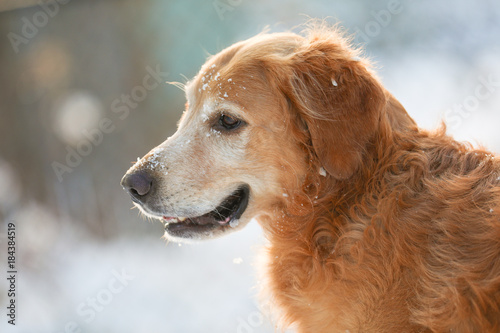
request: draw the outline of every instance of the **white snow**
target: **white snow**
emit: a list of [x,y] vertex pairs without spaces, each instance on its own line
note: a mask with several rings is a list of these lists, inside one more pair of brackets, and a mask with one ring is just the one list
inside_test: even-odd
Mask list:
[[243,261],[244,260],[240,257],[236,258],[234,258],[233,261],[234,264],[241,264]]
[[[121,237],[99,241],[91,238],[85,231],[79,229],[77,221],[64,220],[35,208],[32,212],[14,216],[18,231],[24,241],[18,257],[19,273],[17,283],[19,308],[16,329],[20,332],[66,332],[65,326],[72,322],[83,332],[158,332],[159,326],[164,333],[185,332],[199,332],[201,322],[205,332],[237,332],[240,324],[238,318],[246,319],[257,310],[256,295],[255,263],[257,254],[254,248],[263,246],[264,241],[256,221],[251,221],[244,232],[236,232],[218,239],[180,247],[177,243],[167,243],[160,238],[163,233],[163,227],[160,222],[149,223],[136,217],[134,221],[136,232],[125,232],[120,228]],[[99,311],[91,311],[88,298],[100,299],[105,301]],[[274,332],[267,317],[257,332]],[[13,332],[5,319],[0,324],[0,332]],[[124,283],[114,280],[116,273],[123,273],[129,278]],[[78,309],[83,306],[94,317],[79,314]],[[0,279],[0,290],[7,290],[7,279]],[[128,316],[133,313],[140,315],[140,320]],[[117,291],[109,294],[110,287]],[[112,296],[105,299],[105,292]],[[190,321],[184,318],[197,318]]]
[[161,160],[161,156],[163,153],[165,149],[160,147],[157,147],[150,152],[148,157],[146,158],[142,158],[142,159],[138,157],[135,164],[134,163],[134,167],[142,167],[146,163],[148,168],[155,168],[159,167],[160,171],[161,170],[165,168],[165,166]]
[[221,132],[213,128],[211,128],[210,131],[212,133],[216,135],[216,136],[220,136],[221,134]]
[[231,220],[229,223],[230,227],[232,227],[233,228],[238,226],[240,222],[238,219],[236,220]]

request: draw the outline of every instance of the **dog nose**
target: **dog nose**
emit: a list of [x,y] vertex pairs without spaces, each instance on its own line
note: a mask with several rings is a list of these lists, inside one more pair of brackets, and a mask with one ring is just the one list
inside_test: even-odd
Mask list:
[[139,171],[131,174],[127,174],[122,178],[121,183],[122,187],[134,198],[140,200],[142,199],[150,192],[153,185],[153,179],[151,175],[147,172],[143,171]]

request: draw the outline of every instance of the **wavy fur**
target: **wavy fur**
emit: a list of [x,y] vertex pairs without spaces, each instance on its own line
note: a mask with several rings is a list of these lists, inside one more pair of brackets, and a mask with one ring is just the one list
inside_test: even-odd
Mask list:
[[[302,332],[500,332],[500,160],[489,152],[456,142],[446,134],[445,125],[433,133],[420,129],[393,96],[385,90],[370,70],[368,61],[358,59],[360,53],[351,48],[347,40],[338,29],[315,25],[304,37],[288,35],[262,35],[246,44],[248,56],[257,61],[269,84],[287,103],[281,103],[287,110],[288,140],[295,140],[303,152],[303,156],[289,156],[285,162],[299,171],[304,160],[308,162],[306,175],[302,178],[290,173],[285,184],[301,184],[287,189],[291,196],[283,198],[273,213],[259,218],[271,245],[268,250],[269,267],[266,273],[274,303],[280,310],[283,327],[293,324]],[[319,173],[320,167],[329,172],[325,177]]]

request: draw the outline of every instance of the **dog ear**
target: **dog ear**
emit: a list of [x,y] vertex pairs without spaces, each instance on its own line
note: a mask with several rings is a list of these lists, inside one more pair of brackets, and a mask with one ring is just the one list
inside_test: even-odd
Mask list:
[[338,179],[348,179],[360,167],[369,140],[375,134],[382,109],[386,103],[385,91],[378,82],[360,61],[344,57],[339,59],[339,54],[343,51],[331,44],[322,48],[315,48],[310,46],[305,52],[297,52],[292,63],[293,69],[289,84],[291,92],[288,97],[305,123],[309,132],[313,148],[322,166],[329,174]]

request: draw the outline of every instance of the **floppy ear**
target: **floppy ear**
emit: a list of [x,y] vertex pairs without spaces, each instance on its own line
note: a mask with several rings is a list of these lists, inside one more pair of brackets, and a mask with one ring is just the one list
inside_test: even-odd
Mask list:
[[288,97],[307,126],[311,139],[313,148],[322,166],[329,174],[338,179],[347,179],[358,169],[362,162],[367,145],[370,139],[376,132],[381,112],[386,103],[385,93],[382,87],[361,62],[344,57],[339,57],[340,50],[338,46],[328,45],[322,48],[309,47],[306,51],[295,55],[292,63],[293,71],[289,82],[291,91]]

